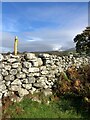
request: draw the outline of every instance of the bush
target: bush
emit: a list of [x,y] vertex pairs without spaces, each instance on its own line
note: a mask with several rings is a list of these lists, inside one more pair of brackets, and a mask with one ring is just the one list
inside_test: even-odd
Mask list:
[[86,65],[88,66],[84,66],[80,68],[77,70],[73,67],[69,68],[68,69],[64,74],[64,72],[62,73],[61,74],[57,82],[56,83],[56,87],[54,89],[55,93],[56,91],[57,96],[63,95],[67,95],[68,94],[74,96],[82,97],[85,102],[89,104],[88,105],[90,104],[90,65]]

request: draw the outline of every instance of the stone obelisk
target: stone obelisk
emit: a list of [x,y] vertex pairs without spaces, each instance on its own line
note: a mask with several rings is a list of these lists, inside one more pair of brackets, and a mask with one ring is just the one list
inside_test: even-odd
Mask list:
[[17,55],[17,52],[18,48],[17,50],[18,44],[18,38],[19,37],[15,36],[14,47],[14,55]]

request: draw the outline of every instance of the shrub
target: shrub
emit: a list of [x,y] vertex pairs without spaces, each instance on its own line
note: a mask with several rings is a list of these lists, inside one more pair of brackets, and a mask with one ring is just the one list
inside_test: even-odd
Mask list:
[[60,77],[59,77],[57,82],[56,83],[56,87],[54,89],[55,93],[56,91],[57,96],[64,95],[68,94],[74,96],[72,95],[77,96],[81,97],[80,96],[84,99],[83,100],[88,103],[89,106],[90,102],[90,65],[86,65],[88,66],[84,66],[82,67],[77,70],[73,67],[69,68],[68,69],[65,73],[61,73]]

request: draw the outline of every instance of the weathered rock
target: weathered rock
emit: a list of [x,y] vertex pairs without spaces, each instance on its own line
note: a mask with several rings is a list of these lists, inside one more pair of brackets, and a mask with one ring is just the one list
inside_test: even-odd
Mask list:
[[49,58],[51,56],[48,54],[39,54],[40,57]]
[[42,90],[42,91],[45,96],[49,96],[53,94],[52,93],[51,89],[44,89],[46,90]]
[[44,83],[46,82],[36,82],[38,83],[34,83],[33,86],[33,87],[40,88],[44,88],[46,84]]
[[33,77],[28,77],[27,80],[28,78],[28,83],[31,83],[29,84],[34,83],[35,83],[35,78]]
[[11,70],[11,66],[9,65],[5,65],[5,70]]
[[18,63],[13,63],[12,66],[12,68],[17,68],[22,64]]
[[41,66],[40,69],[40,71],[46,71],[46,66]]
[[2,91],[2,94],[4,94],[9,90],[6,89]]
[[43,62],[41,58],[39,58],[37,59],[38,65],[38,66],[42,66],[43,64]]
[[31,99],[33,100],[31,101],[37,101],[35,102],[41,103],[41,99],[40,101],[37,97],[35,97]]
[[21,85],[22,84],[20,80],[19,79],[15,79],[11,84],[12,85]]
[[2,91],[6,90],[6,88],[5,84],[2,84],[2,86],[0,86],[2,89]]
[[11,91],[20,91],[21,85],[11,85],[10,89],[9,87],[8,89]]
[[39,72],[39,68],[33,67],[31,68],[29,68],[29,72]]
[[27,78],[25,78],[21,80],[23,84],[25,84],[29,83]]
[[17,78],[25,78],[26,76],[26,74],[22,72],[18,73],[17,73],[16,77],[17,75]]
[[43,75],[46,75],[50,72],[46,71],[41,71],[42,76]]
[[35,56],[35,54],[31,53],[30,53],[26,53],[25,56],[25,58],[29,60],[37,58]]
[[13,58],[7,59],[7,61],[11,63],[17,62],[17,59]]
[[31,90],[29,90],[31,94],[34,94],[36,90],[36,88],[32,87]]
[[32,84],[22,84],[23,88],[28,89],[26,90],[30,90],[32,88]]
[[0,65],[0,69],[4,68],[4,65],[1,61]]
[[36,61],[32,61],[33,68],[34,67],[38,67],[38,62]]
[[[12,92],[11,91],[7,91],[4,93],[4,97],[10,96],[11,97],[12,96]],[[13,94],[14,94],[14,93],[13,92]]]
[[25,89],[21,88],[20,88],[18,92],[20,97],[22,97],[30,93]]
[[0,61],[2,61],[4,59],[2,54],[0,54]]
[[32,73],[32,76],[37,77],[41,76],[40,75],[40,71],[39,73]]
[[10,57],[13,58],[19,58],[21,56],[17,55],[10,54]]
[[4,69],[2,69],[1,73],[3,76],[7,76],[8,75],[8,71],[7,71]]
[[0,93],[0,99],[2,99],[2,93]]
[[5,84],[8,88],[9,87],[11,83],[11,81],[6,81]]
[[40,77],[38,77],[37,81],[39,82],[43,82],[47,81],[47,78],[44,76]]
[[28,69],[26,68],[22,68],[22,72],[23,72],[27,74],[28,74]]
[[30,68],[31,68],[32,64],[29,62],[23,62],[23,67]]
[[17,70],[18,73],[20,73],[22,69],[21,67],[18,67]]
[[5,80],[9,81],[13,81],[15,77],[12,75],[7,75],[5,78]]
[[16,75],[17,73],[17,69],[11,69],[10,74],[12,75]]
[[0,83],[3,79],[3,77],[0,73]]

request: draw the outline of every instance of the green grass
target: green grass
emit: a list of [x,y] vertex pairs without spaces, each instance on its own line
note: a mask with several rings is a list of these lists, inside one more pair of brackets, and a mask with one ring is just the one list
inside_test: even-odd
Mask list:
[[58,101],[51,101],[49,105],[45,104],[46,103],[41,103],[41,104],[37,102],[33,101],[32,102],[30,98],[24,98],[21,102],[17,103],[15,103],[8,108],[5,112],[7,114],[12,118],[80,118],[87,117],[87,114],[85,117],[84,113],[85,114],[84,108],[82,111],[81,108],[81,101],[79,100],[75,100],[75,102],[73,98],[73,100],[67,99],[63,97]]

